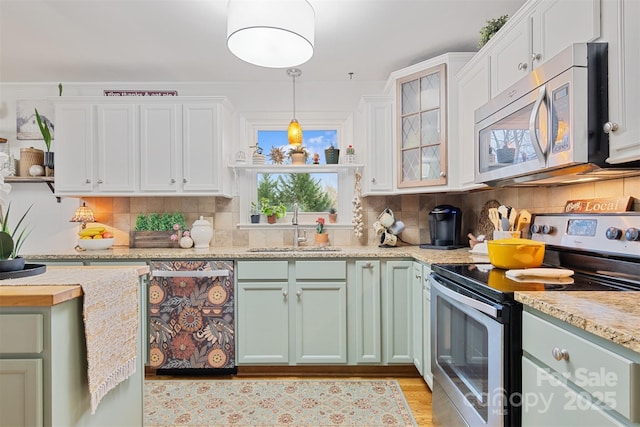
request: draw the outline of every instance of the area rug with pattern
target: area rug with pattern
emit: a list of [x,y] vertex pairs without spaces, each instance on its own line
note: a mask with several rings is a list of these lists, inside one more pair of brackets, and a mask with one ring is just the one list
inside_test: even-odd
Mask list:
[[372,426],[417,426],[397,381],[393,380],[173,380],[146,380],[144,388],[144,422],[146,427],[173,426]]

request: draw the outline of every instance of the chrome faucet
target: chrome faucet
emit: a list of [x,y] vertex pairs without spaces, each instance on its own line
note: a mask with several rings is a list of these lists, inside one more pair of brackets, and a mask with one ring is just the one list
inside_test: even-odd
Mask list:
[[304,229],[302,232],[304,237],[300,237],[300,233],[298,221],[298,215],[299,207],[297,202],[293,203],[293,208],[292,225],[294,226],[293,245],[294,247],[298,247],[300,243],[307,241],[306,232]]

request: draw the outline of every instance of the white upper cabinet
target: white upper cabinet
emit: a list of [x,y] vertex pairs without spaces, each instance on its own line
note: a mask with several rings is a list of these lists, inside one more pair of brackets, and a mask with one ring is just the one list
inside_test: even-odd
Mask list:
[[59,139],[65,142],[56,147],[56,194],[80,196],[101,193],[142,196],[149,195],[176,195],[180,194],[230,196],[230,172],[225,163],[226,156],[225,143],[229,143],[226,133],[230,123],[230,107],[224,97],[173,97],[151,98],[123,97],[118,99],[90,97],[66,97],[55,99],[56,111],[56,131]]
[[55,181],[57,194],[66,195],[132,193],[135,188],[134,165],[136,160],[135,113],[132,105],[122,104],[97,105],[83,102],[64,102],[56,103],[56,137],[60,143],[56,145],[56,172]]
[[605,0],[603,11],[603,39],[609,43],[609,122],[607,126],[611,129],[609,133],[610,155],[607,161],[613,164],[640,160],[640,102],[640,46],[640,32],[636,29],[640,20],[640,2],[636,0]]
[[364,96],[361,100],[357,115],[359,134],[362,140],[359,146],[365,150],[365,165],[361,185],[362,195],[390,194],[393,190],[393,161],[394,157],[393,132],[393,123],[394,115],[392,98],[384,96]]
[[484,55],[478,55],[466,64],[458,74],[458,139],[456,144],[452,144],[450,152],[452,166],[457,172],[457,189],[468,189],[482,187],[474,182],[475,160],[475,145],[474,118],[475,110],[487,102],[490,98],[490,79],[489,58]]
[[526,3],[520,10],[509,19],[505,25],[486,46],[491,62],[491,97],[495,96],[509,87],[541,64],[573,43],[594,41],[600,37],[600,14],[601,0],[544,0]]

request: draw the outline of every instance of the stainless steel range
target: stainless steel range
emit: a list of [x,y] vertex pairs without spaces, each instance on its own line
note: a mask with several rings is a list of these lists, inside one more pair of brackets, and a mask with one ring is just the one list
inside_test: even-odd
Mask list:
[[432,265],[431,288],[432,368],[434,377],[433,400],[433,424],[447,426],[519,426],[521,422],[520,406],[522,338],[521,323],[523,306],[514,300],[514,292],[519,290],[558,291],[617,291],[640,290],[640,212],[612,214],[538,214],[533,217],[529,238],[546,243],[544,267],[574,270],[574,274],[568,279],[541,279],[517,281],[508,277],[505,270],[494,268],[489,264],[436,264]]

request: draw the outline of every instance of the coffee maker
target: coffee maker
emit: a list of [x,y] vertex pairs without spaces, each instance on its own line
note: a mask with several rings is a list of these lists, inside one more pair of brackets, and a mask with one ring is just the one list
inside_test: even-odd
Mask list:
[[438,205],[429,214],[429,227],[431,240],[430,244],[421,244],[420,248],[441,249],[454,249],[464,247],[460,243],[462,213],[459,208],[449,205]]

